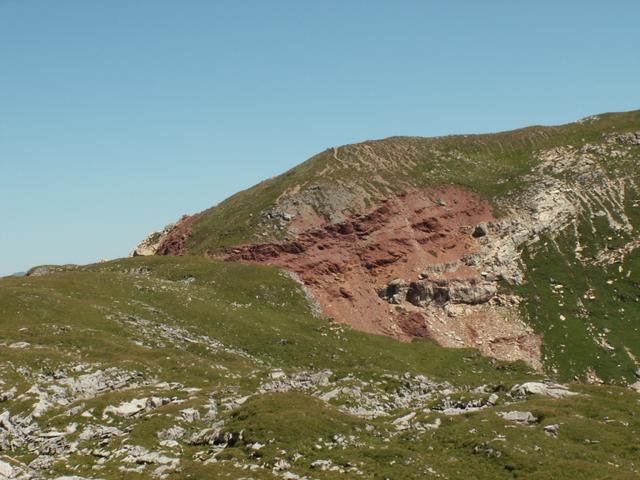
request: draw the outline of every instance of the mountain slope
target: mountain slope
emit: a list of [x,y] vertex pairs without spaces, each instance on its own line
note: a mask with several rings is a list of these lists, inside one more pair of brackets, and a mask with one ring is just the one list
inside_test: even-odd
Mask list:
[[[507,360],[523,360],[533,367],[571,380],[575,375],[585,380],[631,382],[640,350],[640,337],[634,322],[636,311],[635,232],[638,226],[637,204],[640,149],[640,111],[595,116],[560,127],[533,127],[499,134],[424,138],[399,137],[330,149],[284,174],[234,196],[214,208],[186,218],[151,239],[137,253],[198,254],[283,267],[298,274],[328,316],[362,330],[405,339],[424,335],[446,346],[479,348],[484,354]],[[547,266],[565,264],[572,268],[547,276]],[[580,280],[568,290],[561,287],[575,280],[559,280],[580,271]],[[592,298],[605,299],[607,316]]]
[[638,478],[640,377],[639,208],[640,112],[602,115],[561,127],[537,127],[499,134],[428,139],[396,138],[328,150],[287,173],[238,194],[214,208],[183,219],[146,239],[136,250],[137,257],[90,265],[46,265],[31,269],[25,277],[0,277],[0,479],[316,479],[509,479]]

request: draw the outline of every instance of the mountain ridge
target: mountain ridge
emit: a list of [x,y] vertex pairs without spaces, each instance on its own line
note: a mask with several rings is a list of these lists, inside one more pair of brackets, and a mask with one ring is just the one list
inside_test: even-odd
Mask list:
[[[333,152],[337,149],[347,149],[360,146],[378,145],[399,140],[423,143],[461,141],[467,144],[476,140],[491,139],[498,139],[498,143],[493,145],[499,150],[507,148],[517,153],[518,147],[524,145],[529,148],[529,142],[544,140],[549,132],[561,132],[559,139],[546,143],[551,145],[560,144],[567,138],[574,143],[584,142],[582,136],[594,137],[609,129],[619,129],[623,131],[634,128],[640,116],[639,109],[630,112],[610,113],[590,116],[577,122],[556,126],[534,126],[490,134],[478,134],[452,135],[436,137],[402,137],[398,136],[329,148],[281,174],[235,194],[217,205],[195,215],[204,228],[213,226],[215,232],[221,233],[211,246],[199,245],[198,231],[193,236],[190,247],[194,253],[203,253],[208,250],[214,252],[234,244],[255,240],[262,231],[254,234],[252,230],[259,219],[254,218],[250,221],[247,217],[250,213],[254,217],[272,204],[285,192],[287,181],[294,175],[303,176],[308,173],[309,178],[317,178],[313,174],[323,171],[315,165],[332,158]],[[235,211],[234,220],[240,225],[229,225],[225,231],[215,224],[214,219],[202,219],[208,216],[221,216],[220,221],[226,220],[230,215],[227,207],[232,207]],[[237,201],[243,197],[255,202],[257,207],[249,211]],[[466,178],[436,178],[426,181],[431,185],[444,182],[460,181]],[[279,191],[265,200],[262,195],[271,187],[276,187]],[[235,232],[247,222],[251,228],[247,231]],[[269,231],[270,238],[278,239],[274,232]],[[425,184],[424,178],[418,178],[421,187]],[[473,175],[469,180],[483,180]],[[504,146],[499,142],[500,138],[505,140]],[[598,124],[597,128],[590,128],[594,123]],[[530,153],[530,149],[525,149],[524,154]],[[469,181],[462,185],[469,187]],[[585,130],[576,134],[575,130]],[[482,145],[484,149],[492,145]],[[523,140],[522,134],[527,134]],[[483,182],[478,182],[477,187]]]

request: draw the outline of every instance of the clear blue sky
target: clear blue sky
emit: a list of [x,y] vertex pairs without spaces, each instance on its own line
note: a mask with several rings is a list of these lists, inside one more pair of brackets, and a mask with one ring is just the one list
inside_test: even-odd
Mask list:
[[179,217],[211,206],[231,194],[285,170],[329,146],[394,135],[431,135],[495,131],[528,125],[565,123],[596,112],[640,109],[640,3],[636,0],[576,0],[523,2],[510,0],[312,1],[0,0],[0,275],[45,263],[84,263],[127,255],[139,239]]

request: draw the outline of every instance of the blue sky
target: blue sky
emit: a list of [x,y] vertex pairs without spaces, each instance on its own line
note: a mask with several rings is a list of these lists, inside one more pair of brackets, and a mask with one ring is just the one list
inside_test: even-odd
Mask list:
[[394,135],[432,135],[496,131],[529,125],[565,123],[598,112],[640,109],[640,3],[636,0],[580,0],[517,2],[512,0],[392,1],[252,1],[0,0],[0,275],[45,263],[84,263],[126,255],[142,237],[183,215],[207,208],[231,194],[284,171],[326,147]]

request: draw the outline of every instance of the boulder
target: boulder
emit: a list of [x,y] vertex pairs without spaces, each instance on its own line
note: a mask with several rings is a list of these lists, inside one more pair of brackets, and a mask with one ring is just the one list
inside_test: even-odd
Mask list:
[[475,305],[487,302],[497,293],[497,288],[495,284],[489,283],[480,283],[460,282],[462,283],[453,285],[449,290],[449,295],[451,302]]
[[486,236],[488,233],[488,229],[486,223],[481,223],[476,226],[471,235],[475,238],[480,238]]
[[547,382],[527,382],[520,385],[514,386],[511,391],[511,395],[522,397],[532,394],[536,394],[556,398],[563,398],[569,396],[577,395],[577,392],[571,392],[566,386]]
[[61,477],[57,477],[53,480],[100,480],[86,477],[74,476],[59,476]]
[[547,435],[554,437],[556,437],[559,429],[559,425],[557,424],[552,424],[544,426],[544,430]]
[[192,423],[195,421],[200,419],[200,414],[198,410],[193,408],[188,408],[180,411],[180,415],[183,420],[188,423]]
[[117,406],[109,406],[104,409],[104,414],[106,415],[112,413],[118,416],[125,417],[129,417],[133,416],[146,409],[148,402],[148,398],[142,398],[140,399],[134,399],[128,402],[123,402]]
[[323,471],[325,471],[329,469],[333,464],[331,460],[327,460],[319,459],[321,460],[316,460],[310,464],[311,468],[316,469]]
[[385,299],[389,302],[395,304],[399,304],[407,298],[407,293],[409,289],[409,284],[405,280],[398,278],[388,283],[387,286],[380,291],[380,297]]
[[523,424],[533,424],[537,422],[538,418],[534,416],[531,412],[527,411],[510,411],[508,412],[500,412],[497,414],[505,420]]
[[12,466],[6,462],[0,460],[0,479],[5,480],[3,479],[8,479],[12,478],[14,474],[14,470]]
[[451,281],[439,279],[440,280],[421,280],[416,282],[412,282],[408,287],[406,293],[406,300],[414,305],[424,307],[432,303],[443,305],[447,303],[475,305],[488,302],[498,292],[495,283],[483,281],[469,280],[470,281],[457,280]]

